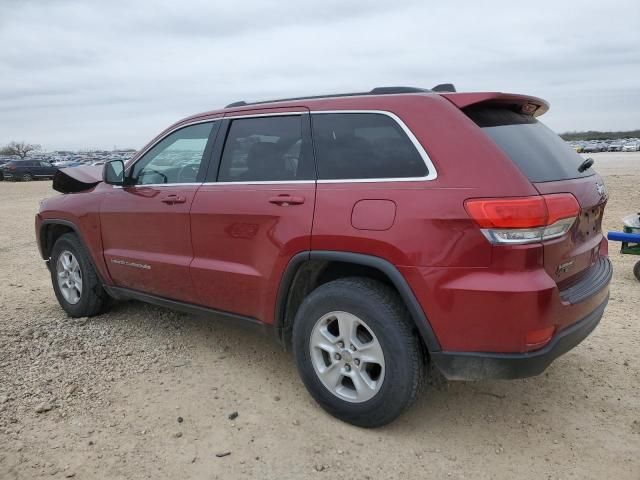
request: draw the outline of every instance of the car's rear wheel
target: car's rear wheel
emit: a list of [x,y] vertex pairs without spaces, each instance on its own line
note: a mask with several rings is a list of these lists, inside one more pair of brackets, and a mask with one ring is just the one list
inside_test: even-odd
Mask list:
[[75,234],[69,233],[60,237],[55,243],[51,253],[50,268],[54,291],[58,301],[67,314],[73,317],[92,316],[101,312],[107,303],[108,296],[104,290],[88,254]]
[[21,178],[22,181],[31,181],[33,180],[33,176],[29,173],[26,173],[22,175]]
[[640,281],[640,261],[638,261],[634,266],[633,272],[637,280]]
[[293,328],[293,348],[299,373],[309,392],[320,405],[331,414],[349,423],[363,427],[377,427],[390,422],[400,415],[416,398],[423,379],[424,360],[420,343],[411,326],[409,314],[396,292],[387,285],[371,279],[354,277],[332,281],[317,288],[303,302],[296,315]]

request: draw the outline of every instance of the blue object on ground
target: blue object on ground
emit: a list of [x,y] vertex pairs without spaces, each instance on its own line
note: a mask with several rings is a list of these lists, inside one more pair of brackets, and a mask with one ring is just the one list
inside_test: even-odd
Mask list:
[[640,234],[628,233],[613,231],[615,232],[608,232],[607,236],[608,240],[623,242],[634,242],[640,243]]

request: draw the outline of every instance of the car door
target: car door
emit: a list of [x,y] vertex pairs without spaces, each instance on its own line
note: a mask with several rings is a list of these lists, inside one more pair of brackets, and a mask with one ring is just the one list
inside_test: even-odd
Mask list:
[[192,302],[196,300],[189,272],[189,266],[193,257],[189,213],[195,194],[205,177],[212,144],[219,122],[210,121],[185,126],[171,132],[155,144],[127,168],[127,187],[113,187],[105,196],[101,204],[100,214],[103,246],[105,261],[115,285],[179,301]]
[[280,279],[289,260],[296,253],[309,250],[315,198],[315,171],[310,136],[309,114],[299,108],[277,113],[273,110],[242,112],[242,116],[231,116],[223,121],[214,152],[212,165],[218,165],[218,170],[211,168],[207,181],[197,192],[191,211],[191,222],[194,257],[191,267],[193,283],[202,305],[271,323]]

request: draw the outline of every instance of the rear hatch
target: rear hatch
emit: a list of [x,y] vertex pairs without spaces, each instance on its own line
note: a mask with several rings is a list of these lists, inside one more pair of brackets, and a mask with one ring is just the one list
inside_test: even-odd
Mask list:
[[557,283],[561,291],[569,289],[586,277],[594,274],[600,261],[600,244],[603,239],[601,224],[607,197],[602,179],[592,167],[579,171],[585,159],[579,155],[557,135],[538,120],[535,115],[537,105],[529,103],[526,96],[519,100],[504,103],[493,103],[489,102],[468,106],[463,110],[512,160],[528,178],[540,194],[571,193],[579,203],[580,212],[568,232],[562,237],[543,241],[544,257],[544,268]]

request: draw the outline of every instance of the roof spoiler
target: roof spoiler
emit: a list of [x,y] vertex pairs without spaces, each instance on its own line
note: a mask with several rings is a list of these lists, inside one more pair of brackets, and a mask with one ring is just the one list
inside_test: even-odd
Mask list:
[[444,93],[440,95],[450,101],[459,108],[463,109],[474,106],[486,106],[490,105],[507,107],[517,107],[524,113],[537,117],[545,113],[549,110],[549,103],[542,99],[534,96],[504,93],[498,92],[482,92],[478,93]]

